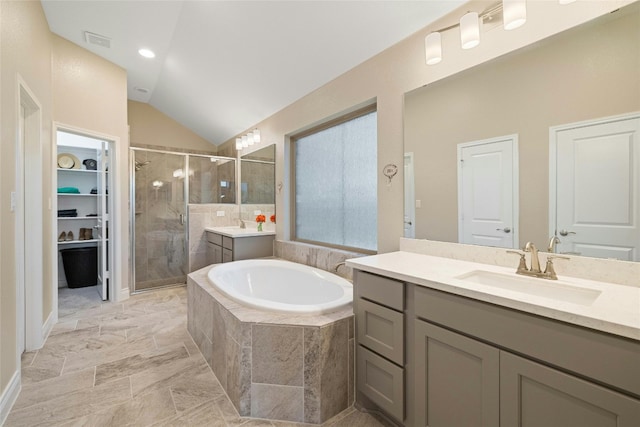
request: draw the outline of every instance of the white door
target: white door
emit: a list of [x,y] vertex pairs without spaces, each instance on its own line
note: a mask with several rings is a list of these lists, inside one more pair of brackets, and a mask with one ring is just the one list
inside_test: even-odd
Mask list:
[[556,251],[603,258],[612,258],[631,261],[640,261],[640,213],[638,204],[640,199],[640,119],[637,115],[632,118],[586,123],[577,126],[552,129],[552,139],[555,134],[556,162],[556,214],[555,231],[560,240]]
[[509,136],[461,144],[458,145],[458,188],[459,242],[464,243],[498,247],[513,248],[517,246],[518,194],[517,152],[517,134]]
[[415,188],[413,164],[413,153],[405,153],[404,156],[404,237],[409,238],[415,238],[415,209],[416,205],[415,200]]
[[98,213],[97,224],[94,228],[96,233],[98,258],[98,279],[97,277],[98,284],[97,288],[102,300],[109,300],[108,290],[109,281],[108,234],[110,223],[110,213],[108,207],[108,171],[109,159],[107,150],[108,146],[108,142],[102,141],[97,157],[98,179]]

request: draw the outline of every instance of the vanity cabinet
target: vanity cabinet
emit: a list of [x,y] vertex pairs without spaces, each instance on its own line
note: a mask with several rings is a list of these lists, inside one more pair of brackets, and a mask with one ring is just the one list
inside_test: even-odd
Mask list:
[[[358,356],[357,361],[357,396],[359,405],[371,408],[371,402],[398,422],[408,426],[539,426],[543,427],[590,426],[640,426],[640,341],[602,332],[453,294],[356,270],[354,280]],[[404,402],[400,403],[401,392],[396,387],[404,380]],[[403,327],[396,326],[402,317]]]
[[239,260],[260,258],[273,256],[273,242],[275,237],[273,234],[257,235],[240,235],[232,237],[211,231],[206,231],[207,239],[207,252],[208,260],[210,264],[224,263]]
[[396,420],[402,421],[404,417],[405,384],[404,377],[404,283],[394,280],[356,270],[355,275],[354,301],[356,317],[357,357],[356,366],[357,388],[358,392],[379,407]]

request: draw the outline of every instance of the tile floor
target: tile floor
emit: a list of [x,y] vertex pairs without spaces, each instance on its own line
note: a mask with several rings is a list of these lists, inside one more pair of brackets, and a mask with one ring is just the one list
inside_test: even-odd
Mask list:
[[[22,390],[6,422],[5,427],[25,426],[247,426],[295,427],[307,424],[260,420],[240,417],[188,333],[186,328],[187,296],[185,287],[177,287],[136,295],[123,303],[101,303],[95,287],[75,289],[62,289],[59,293],[59,319],[42,349],[24,354],[22,358]],[[383,425],[370,415],[350,408],[323,425],[334,427],[377,427]]]

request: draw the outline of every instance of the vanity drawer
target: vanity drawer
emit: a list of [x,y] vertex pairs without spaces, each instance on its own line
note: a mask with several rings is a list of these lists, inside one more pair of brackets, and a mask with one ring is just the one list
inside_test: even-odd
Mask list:
[[226,236],[222,236],[222,245],[224,248],[232,250],[233,248],[233,238]]
[[531,314],[419,286],[415,286],[415,316],[484,341],[557,367],[595,380],[640,397],[640,342]]
[[361,346],[357,347],[357,389],[390,415],[401,421],[404,419],[404,370],[392,363]]
[[402,313],[387,308],[360,298],[357,301],[357,328],[358,342],[363,345],[379,354],[400,365],[404,365],[404,317]]
[[404,283],[391,279],[356,270],[354,279],[357,295],[368,300],[373,301],[399,311],[404,311]]
[[211,232],[206,232],[207,236],[207,241],[215,245],[222,246],[222,235]]

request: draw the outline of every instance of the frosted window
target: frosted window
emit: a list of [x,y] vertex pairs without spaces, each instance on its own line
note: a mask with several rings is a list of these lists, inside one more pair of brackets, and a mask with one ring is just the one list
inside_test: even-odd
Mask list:
[[377,247],[377,189],[376,180],[377,158],[377,112],[371,112],[335,126],[295,140],[295,233],[297,239],[324,243],[332,245],[376,251]]

